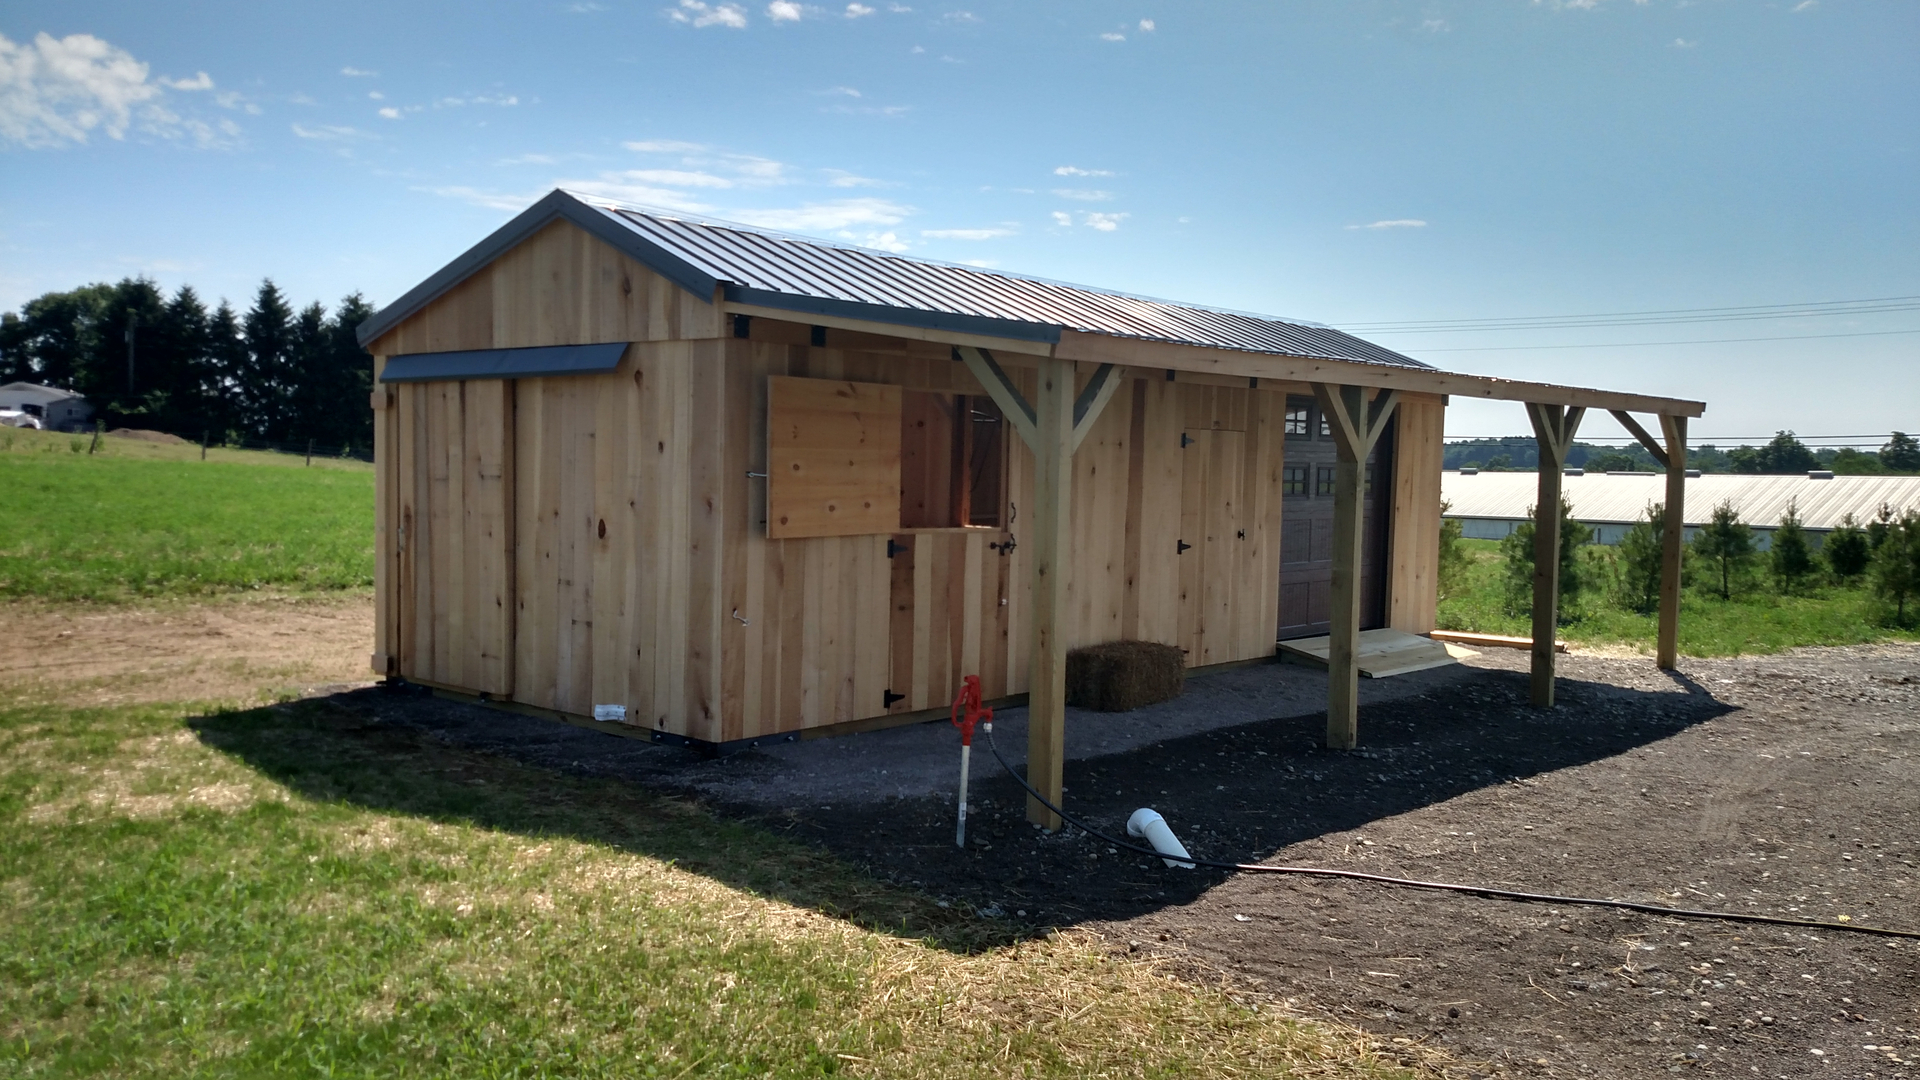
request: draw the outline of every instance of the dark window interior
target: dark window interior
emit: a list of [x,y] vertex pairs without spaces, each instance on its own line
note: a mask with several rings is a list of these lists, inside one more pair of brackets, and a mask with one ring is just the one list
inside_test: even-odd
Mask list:
[[1334,494],[1335,484],[1335,468],[1331,466],[1320,466],[1317,471],[1315,495],[1325,496]]
[[1005,476],[1005,426],[998,408],[989,397],[906,390],[902,393],[901,528],[997,527],[1001,524]]
[[1308,496],[1310,467],[1303,465],[1293,465],[1284,467],[1283,482],[1283,496]]
[[1313,409],[1312,399],[1308,398],[1290,396],[1287,401],[1284,423],[1284,434],[1289,439],[1304,439],[1311,438],[1311,416]]

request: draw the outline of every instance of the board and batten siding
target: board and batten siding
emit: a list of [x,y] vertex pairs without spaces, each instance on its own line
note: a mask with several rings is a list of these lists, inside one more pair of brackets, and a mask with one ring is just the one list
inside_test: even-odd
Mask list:
[[[770,379],[790,376],[976,395],[984,390],[943,345],[832,330],[828,347],[810,345],[807,326],[755,319],[745,340],[709,305],[562,221],[513,249],[374,343],[377,367],[398,353],[617,341],[631,343],[613,374],[380,386],[375,392],[379,470],[376,667],[410,679],[584,717],[598,705],[623,704],[629,725],[722,743],[946,706],[963,675],[978,674],[990,699],[1027,690],[1029,550],[1020,543],[1034,476],[1030,451],[1009,434],[1002,526],[783,539],[766,536],[767,415]],[[1073,459],[1069,646],[1133,637],[1179,645],[1196,666],[1272,656],[1277,615],[1285,395],[1305,387],[1166,380],[1162,373],[1131,371]],[[1433,463],[1395,468],[1394,621],[1431,619],[1431,564],[1415,549],[1438,524],[1439,398],[1402,414],[1401,456]],[[1016,366],[1008,374],[1030,396],[1033,372]],[[1433,519],[1401,528],[1402,513]]]

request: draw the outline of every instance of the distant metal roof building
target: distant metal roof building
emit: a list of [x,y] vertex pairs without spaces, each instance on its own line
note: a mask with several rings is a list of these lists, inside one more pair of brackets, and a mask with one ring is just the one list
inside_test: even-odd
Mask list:
[[619,205],[557,190],[533,208],[361,325],[358,338],[366,345],[520,241],[555,219],[567,219],[703,298],[721,290],[724,300],[806,314],[864,319],[1054,343],[1065,330],[1250,352],[1420,368],[1431,366],[1335,329],[1312,323],[1177,303],[928,260],[738,225]]
[[[1686,479],[1685,523],[1691,528],[1708,522],[1717,506],[1729,502],[1746,524],[1761,528],[1775,528],[1790,507],[1796,508],[1804,527],[1814,530],[1833,530],[1848,513],[1864,526],[1886,504],[1897,515],[1910,510],[1920,512],[1920,477],[1848,476],[1814,479],[1804,475],[1707,474]],[[1576,520],[1592,525],[1629,525],[1644,518],[1648,505],[1665,500],[1664,473],[1564,475],[1563,488]],[[1446,517],[1493,522],[1524,521],[1537,500],[1537,475],[1531,472],[1481,472],[1471,475],[1449,470],[1442,476],[1442,498],[1449,506]]]

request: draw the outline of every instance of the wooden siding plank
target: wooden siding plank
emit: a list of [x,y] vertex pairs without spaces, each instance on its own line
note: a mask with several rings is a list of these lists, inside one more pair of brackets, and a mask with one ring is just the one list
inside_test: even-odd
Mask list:
[[1393,502],[1390,523],[1390,566],[1388,576],[1388,619],[1390,628],[1420,635],[1431,631],[1436,625],[1442,458],[1443,454],[1444,406],[1438,396],[1403,394],[1397,413],[1393,475]]
[[769,535],[776,538],[889,534],[900,527],[901,393],[899,387],[868,383],[775,377],[769,387]]

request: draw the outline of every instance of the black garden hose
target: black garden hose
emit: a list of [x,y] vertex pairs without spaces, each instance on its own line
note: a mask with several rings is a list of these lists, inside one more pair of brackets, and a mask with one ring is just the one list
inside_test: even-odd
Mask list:
[[[1256,873],[1269,873],[1355,880],[1384,885],[1456,893],[1511,901],[1611,908],[1672,917],[1754,923],[1920,940],[1920,932],[1855,924],[1759,914],[1675,908],[1629,901],[1534,893],[1479,886],[1400,878],[1341,869],[1227,862],[1188,856],[1182,862],[1214,869]],[[1038,792],[1006,760],[997,747],[991,723],[982,724],[990,750],[1003,768],[1035,799],[1067,823],[1111,846],[1156,858],[1166,858],[1154,849],[1110,836],[1065,812]]]

